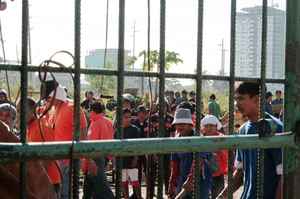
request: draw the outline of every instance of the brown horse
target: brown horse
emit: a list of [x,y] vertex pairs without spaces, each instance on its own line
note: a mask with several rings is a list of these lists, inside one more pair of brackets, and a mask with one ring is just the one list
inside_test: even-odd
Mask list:
[[[42,161],[27,161],[26,189],[27,197],[29,199],[56,199],[56,194],[45,169],[41,162]],[[16,199],[20,198],[20,162],[16,162],[12,163],[4,164],[0,165],[0,194],[1,198],[10,199]],[[7,125],[0,121],[0,142],[6,142],[15,143],[20,142],[18,138],[8,130],[10,129],[7,126]]]

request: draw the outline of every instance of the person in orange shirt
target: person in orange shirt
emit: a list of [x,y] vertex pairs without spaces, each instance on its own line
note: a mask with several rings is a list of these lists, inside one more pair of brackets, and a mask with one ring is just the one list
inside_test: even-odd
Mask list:
[[[105,172],[105,157],[98,157],[95,159],[91,160],[86,160],[85,165],[85,176],[83,192],[83,199],[97,198],[98,199],[113,199],[114,196],[107,181],[107,178]],[[105,113],[105,107],[100,101],[96,101],[91,104],[90,111],[91,109],[90,116],[90,126],[88,130],[87,140],[104,140],[113,139],[114,135],[114,131],[112,123],[109,119],[105,118],[104,111]]]
[[[39,119],[37,118],[35,113],[36,107],[36,103],[34,99],[32,98],[27,98],[27,108],[28,106],[27,115],[27,140],[30,142],[38,142],[53,141],[54,139],[54,135],[53,131],[47,124],[45,117]],[[50,180],[53,185],[55,190],[58,195],[59,193],[61,178],[60,169],[57,161],[43,161],[43,165],[47,171]],[[18,102],[17,108],[17,112],[20,113],[20,105]]]
[[[54,80],[49,80],[41,85],[41,99],[46,100],[47,106],[52,106],[50,109],[49,121],[53,122],[51,123],[54,133],[54,141],[73,141],[74,123],[73,117],[74,111],[74,104],[67,98],[67,94],[65,88],[59,84]],[[59,162],[62,172],[62,176],[61,199],[69,198],[69,168],[70,170],[69,160],[63,160]],[[80,140],[85,139],[86,133],[87,123],[85,115],[81,109],[80,116]]]

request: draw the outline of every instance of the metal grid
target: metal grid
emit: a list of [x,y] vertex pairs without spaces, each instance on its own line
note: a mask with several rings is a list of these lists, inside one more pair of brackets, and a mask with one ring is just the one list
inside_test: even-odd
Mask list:
[[[194,137],[180,138],[175,141],[167,138],[140,139],[127,141],[121,141],[122,135],[121,121],[122,115],[122,100],[124,76],[136,76],[155,77],[159,78],[159,108],[160,112],[159,137],[163,137],[164,133],[163,115],[164,103],[164,86],[165,78],[188,78],[195,79],[197,83],[196,92],[197,95],[196,100],[196,128],[199,132],[200,128],[200,124],[202,83],[203,80],[221,80],[228,81],[230,86],[229,105],[230,112],[229,123],[229,129],[232,134],[234,118],[233,113],[234,85],[235,81],[260,81],[262,89],[261,96],[262,101],[260,106],[264,106],[265,86],[266,83],[280,83],[285,84],[287,80],[277,79],[266,79],[266,53],[267,31],[267,0],[263,0],[262,31],[261,77],[262,78],[247,78],[235,77],[235,36],[236,0],[231,0],[231,20],[230,77],[222,76],[202,75],[203,7],[203,0],[198,0],[198,4],[197,70],[197,74],[187,74],[165,73],[165,20],[166,0],[161,0],[160,19],[160,69],[158,73],[154,72],[134,72],[124,71],[124,38],[125,16],[125,0],[119,0],[119,36],[118,71],[81,69],[80,63],[81,21],[81,0],[75,0],[75,25],[74,29],[75,39],[75,47],[74,51],[75,57],[75,68],[71,69],[44,67],[45,70],[53,72],[71,72],[75,74],[74,96],[74,113],[75,128],[73,141],[66,143],[28,144],[26,140],[26,117],[27,77],[28,72],[40,70],[34,66],[28,66],[27,53],[28,39],[28,27],[29,15],[28,0],[22,0],[22,61],[21,65],[0,65],[0,70],[21,71],[21,144],[14,144],[0,143],[0,153],[2,161],[10,161],[18,159],[22,160],[21,165],[21,198],[26,198],[25,187],[26,160],[33,159],[44,158],[59,159],[69,157],[71,152],[73,161],[72,165],[73,171],[73,189],[72,198],[79,198],[78,190],[79,162],[78,158],[83,157],[95,157],[100,154],[104,155],[108,154],[122,156],[130,155],[153,154],[167,154],[173,152],[188,152],[211,151],[223,148],[229,149],[242,148],[252,148],[291,147],[296,147],[295,135],[290,132],[263,140],[258,138],[257,135],[237,136],[228,135],[221,138],[205,137]],[[79,117],[80,113],[80,74],[113,75],[118,77],[117,95],[117,136],[118,140],[106,142],[96,141],[79,141],[80,127]],[[122,164],[118,158],[117,165],[116,197],[121,198],[120,181]],[[163,164],[162,158],[160,158],[159,169],[159,174],[158,198],[162,198]],[[299,6],[296,0],[290,1],[287,14],[291,9],[292,21],[296,18],[293,8]],[[232,170],[229,168],[229,184],[232,178]],[[259,172],[261,186],[263,181],[263,173]],[[263,190],[259,189],[258,199],[260,198]],[[196,199],[200,195],[199,191],[196,188]],[[232,198],[232,191],[229,189],[229,198]],[[292,41],[297,41],[297,37],[293,36]],[[259,164],[262,172],[263,164]],[[291,131],[291,125],[286,129]],[[196,180],[199,175],[199,171],[196,175]],[[286,91],[289,92],[289,86]],[[285,96],[289,96],[288,92]]]

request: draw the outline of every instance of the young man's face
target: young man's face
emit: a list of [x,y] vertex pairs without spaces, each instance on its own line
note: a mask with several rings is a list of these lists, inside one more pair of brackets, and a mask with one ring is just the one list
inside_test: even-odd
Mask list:
[[124,114],[123,115],[122,126],[126,128],[126,127],[130,126],[131,120],[131,114],[130,113],[126,113]]
[[88,100],[92,100],[93,98],[93,93],[87,93],[87,98]]
[[238,109],[243,115],[248,117],[254,115],[252,114],[257,114],[259,107],[259,98],[257,95],[252,97],[247,94],[242,94],[236,93],[235,95],[236,105]]
[[281,98],[281,92],[276,92],[276,98],[279,99]]
[[181,135],[179,136],[190,136],[192,129],[192,125],[190,124],[175,124],[176,131]]
[[138,116],[139,121],[144,121],[146,118],[146,112],[140,111],[142,112],[138,112],[137,114],[137,118]]
[[270,96],[267,98],[267,102],[270,102],[268,103],[272,102],[272,96]]
[[127,109],[131,110],[131,105],[129,101],[125,100],[123,102],[123,109]]
[[10,126],[12,121],[11,114],[9,111],[0,111],[0,120],[9,126]]
[[203,131],[204,135],[209,135],[207,136],[212,135],[213,135],[213,132],[214,134],[217,130],[217,125],[211,124],[207,124],[205,125],[204,126]]
[[0,94],[0,102],[5,102],[7,99],[6,95],[2,94]]

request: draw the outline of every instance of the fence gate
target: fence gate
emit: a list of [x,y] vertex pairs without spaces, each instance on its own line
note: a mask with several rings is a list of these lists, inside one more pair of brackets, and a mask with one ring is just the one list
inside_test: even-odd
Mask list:
[[[230,76],[224,76],[202,75],[202,48],[203,26],[203,0],[198,0],[198,23],[194,25],[198,27],[197,40],[197,70],[196,74],[165,73],[165,50],[166,0],[160,0],[160,29],[159,72],[136,72],[124,71],[124,38],[125,16],[125,0],[119,0],[119,32],[118,67],[116,71],[81,68],[80,54],[81,50],[81,4],[86,1],[75,0],[74,33],[75,37],[74,44],[75,66],[71,71],[74,75],[74,117],[75,123],[74,138],[72,142],[41,144],[43,143],[27,144],[26,135],[26,101],[28,89],[28,72],[37,72],[39,68],[28,64],[28,44],[29,0],[22,0],[22,56],[21,65],[1,64],[0,69],[10,71],[21,71],[21,144],[0,143],[0,157],[3,164],[7,161],[21,160],[20,174],[21,190],[20,198],[26,198],[25,184],[26,174],[26,161],[33,159],[58,159],[73,158],[72,179],[73,183],[72,198],[79,198],[79,158],[84,157],[94,158],[101,154],[118,156],[150,154],[168,154],[172,152],[188,152],[211,151],[220,149],[253,148],[266,149],[264,148],[280,147],[284,148],[284,199],[300,198],[300,177],[299,152],[298,148],[300,128],[300,11],[300,4],[298,0],[287,0],[287,13],[285,79],[266,79],[267,11],[267,0],[263,0],[261,58],[261,78],[249,78],[235,77],[235,46],[236,0],[227,1],[231,6]],[[117,77],[117,137],[121,138],[122,132],[121,128],[122,108],[122,100],[124,76],[155,77],[159,79],[159,110],[164,110],[164,90],[165,78],[188,78],[196,80],[196,113],[197,117],[196,128],[199,133],[201,106],[202,80],[219,80],[228,81],[230,86],[229,107],[230,112],[229,133],[234,131],[234,120],[233,116],[234,102],[234,81],[259,81],[263,89],[267,83],[279,83],[285,85],[284,125],[286,133],[266,138],[260,138],[256,135],[245,135],[241,136],[229,135],[222,137],[203,138],[199,136],[180,138],[176,141],[168,138],[163,138],[164,132],[163,111],[160,111],[159,138],[130,140],[126,141],[119,139],[107,142],[101,142],[79,141],[80,125],[79,119],[80,111],[80,74],[112,75]],[[158,198],[163,198],[163,161],[160,157],[159,165]],[[119,158],[117,164],[116,197],[121,199],[120,182],[122,164]],[[51,72],[68,73],[70,69],[46,67],[43,69]],[[258,169],[259,183],[258,187],[262,187],[263,177],[262,169],[264,165],[260,164]],[[232,178],[232,170],[229,168],[229,185]],[[261,99],[265,99],[265,92],[262,88]],[[196,189],[195,198],[199,198],[199,189]],[[259,188],[258,197],[259,199],[263,190]],[[196,180],[200,174],[196,172]],[[231,192],[228,198],[232,198]],[[263,160],[263,154],[260,159]]]

